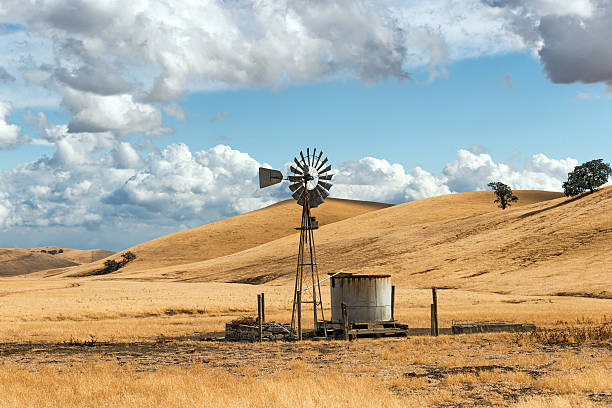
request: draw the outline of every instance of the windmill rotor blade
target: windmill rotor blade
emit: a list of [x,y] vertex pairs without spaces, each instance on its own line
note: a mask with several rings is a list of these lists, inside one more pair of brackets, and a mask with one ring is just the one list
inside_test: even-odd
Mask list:
[[320,153],[318,157],[315,165],[314,166],[316,169],[318,166],[318,165],[323,153],[321,150]]
[[298,159],[294,157],[294,161],[300,170],[304,171],[304,166],[297,160]]
[[321,174],[325,173],[330,170],[331,170],[331,165],[328,165],[328,166],[324,168],[325,169],[319,171],[319,174]]
[[271,169],[263,168],[259,167],[259,180],[260,188],[264,188],[281,182],[283,179],[282,173],[280,171]]
[[293,198],[297,200],[299,199],[301,195],[303,196],[304,189],[303,185],[300,185],[292,195]]
[[318,185],[322,187],[326,190],[329,191],[333,185],[330,183],[319,181]]
[[309,194],[309,204],[311,208],[315,208],[319,206],[319,205],[323,203],[323,198],[317,188],[316,190],[312,190]]
[[[326,157],[317,168],[317,170],[318,170],[325,165],[326,162],[327,164],[328,158]],[[320,173],[322,173],[321,171]]]
[[316,148],[314,148],[313,151],[311,163],[311,166],[315,167],[314,166],[315,159],[316,153]]
[[299,187],[303,185],[300,183],[294,183],[289,186],[289,189],[293,192],[299,188]]
[[303,174],[303,172],[292,166],[290,166],[290,171],[296,174],[301,175]]
[[323,199],[327,198],[329,196],[329,192],[321,186],[319,185],[318,184],[315,190],[322,198]]
[[288,180],[291,182],[296,183],[301,183],[303,180],[303,176],[288,176]]
[[307,166],[307,163],[305,159],[302,151],[300,151],[300,155],[303,163],[304,163],[304,166]]
[[304,206],[305,200],[305,198],[303,192],[302,193],[300,196],[297,200],[297,204],[301,206]]
[[333,174],[328,174],[330,175],[321,175],[319,176],[319,180],[331,180],[333,176]]
[[307,161],[307,164],[310,165],[310,151],[308,147],[307,148],[307,153],[306,157]]

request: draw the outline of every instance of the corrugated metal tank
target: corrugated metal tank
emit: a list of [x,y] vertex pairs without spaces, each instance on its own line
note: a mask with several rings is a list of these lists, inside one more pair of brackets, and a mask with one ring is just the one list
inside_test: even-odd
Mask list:
[[392,317],[391,306],[391,279],[390,275],[355,275],[348,273],[344,273],[331,277],[331,302],[332,322],[342,322],[342,303],[346,303],[349,322],[377,322],[390,321]]

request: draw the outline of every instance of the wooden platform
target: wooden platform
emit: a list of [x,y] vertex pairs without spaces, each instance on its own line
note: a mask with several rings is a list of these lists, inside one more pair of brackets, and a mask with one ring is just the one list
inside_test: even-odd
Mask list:
[[[348,336],[349,340],[360,338],[397,337],[404,337],[408,335],[408,325],[400,323],[396,321],[389,321],[387,322],[357,322],[349,323],[348,328]],[[328,338],[335,338],[340,339],[345,338],[345,329],[342,323],[328,322],[319,324],[321,331],[324,327]]]

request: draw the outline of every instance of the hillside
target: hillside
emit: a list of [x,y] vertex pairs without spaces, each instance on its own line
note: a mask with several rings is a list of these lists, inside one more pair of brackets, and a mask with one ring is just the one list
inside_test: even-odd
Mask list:
[[[324,274],[339,271],[362,273],[391,273],[395,282],[408,287],[448,287],[488,292],[531,294],[553,294],[610,297],[610,277],[612,249],[612,188],[607,188],[593,194],[572,199],[562,198],[517,207],[504,211],[498,210],[477,214],[475,202],[486,193],[477,193],[440,197],[400,205],[335,223],[322,228],[317,235],[320,272]],[[133,273],[133,277],[154,279],[163,276],[177,279],[258,282],[274,280],[280,284],[292,280],[295,259],[296,239],[292,237],[278,240],[247,251],[197,264],[141,273]],[[444,214],[456,216],[452,201],[453,197],[464,202],[473,214],[444,219]]]
[[[216,222],[181,231],[154,239],[127,249],[137,255],[137,259],[129,264],[124,270],[146,270],[168,266],[194,263],[239,252],[295,233],[295,227],[299,227],[302,208],[296,204],[294,200],[286,200],[264,208]],[[389,207],[391,204],[339,199],[328,199],[324,205],[312,210],[321,226],[331,224],[341,220]],[[71,273],[85,273],[102,268],[102,261],[75,269]]]
[[[603,297],[612,296],[609,286],[612,249],[612,188],[607,188],[593,194],[571,199],[564,197],[538,202],[538,198],[552,198],[560,194],[530,192],[523,197],[521,205],[503,211],[492,206],[490,192],[463,193],[407,203],[371,212],[323,226],[317,233],[319,266],[322,274],[343,270],[347,272],[391,273],[395,282],[406,287],[428,287],[433,285],[488,292],[527,294],[568,294]],[[295,234],[239,252],[205,261],[146,270],[131,268],[105,277],[126,279],[239,282],[289,284],[293,275],[297,242]]]
[[10,276],[21,275],[43,270],[79,265],[99,260],[113,254],[113,252],[101,249],[87,250],[82,250],[67,248],[54,247],[28,248],[0,248],[0,276]]
[[[267,208],[211,224],[159,238],[129,249],[138,255],[137,260],[107,278],[164,279],[264,282],[291,275],[294,268],[297,235],[293,228],[299,217],[300,207],[290,200]],[[374,243],[387,240],[393,235],[395,241],[388,243],[390,247],[403,248],[407,245],[413,245],[409,236],[396,236],[399,230],[403,233],[417,225],[436,223],[452,220],[456,222],[487,213],[498,214],[503,213],[492,204],[492,192],[482,191],[441,196],[370,211],[349,217],[347,205],[352,208],[360,202],[330,200],[313,212],[321,222],[321,227],[316,236],[322,273],[342,268],[357,271],[373,268],[369,262],[358,268],[365,255],[380,259],[374,263],[393,265],[394,260],[385,256],[386,249],[372,248]],[[540,202],[558,197],[562,194],[537,191],[518,191],[519,202],[514,209],[528,207]],[[91,264],[51,273],[65,275],[87,275],[102,265]],[[337,222],[326,222],[326,218],[336,214],[340,209],[347,220],[329,219]],[[204,256],[210,257],[202,261],[189,261]]]

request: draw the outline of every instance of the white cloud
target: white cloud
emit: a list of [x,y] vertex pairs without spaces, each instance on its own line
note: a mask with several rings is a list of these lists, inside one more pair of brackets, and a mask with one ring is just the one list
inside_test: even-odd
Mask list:
[[[222,145],[194,153],[183,143],[173,144],[160,151],[144,155],[130,143],[117,141],[108,133],[68,133],[65,125],[51,126],[43,134],[56,145],[53,157],[19,165],[12,170],[0,172],[0,229],[27,242],[32,242],[26,231],[40,231],[41,236],[51,236],[49,231],[57,231],[57,241],[64,233],[76,239],[78,230],[86,242],[113,249],[120,249],[159,234],[199,225],[259,208],[290,197],[286,182],[261,190],[257,178],[259,162],[247,154]],[[578,162],[570,158],[559,160],[538,153],[528,160],[523,170],[516,170],[505,164],[495,162],[490,155],[460,150],[455,160],[447,164],[440,177],[418,167],[409,172],[400,164],[368,156],[357,161],[344,163],[336,170],[331,191],[333,197],[399,203],[448,193],[487,189],[486,184],[491,181],[501,181],[516,189],[532,189],[561,190],[561,183]],[[118,239],[113,228],[129,231],[143,230],[142,236],[133,231]],[[41,124],[46,121],[39,115],[33,115]]]
[[[159,0],[74,2],[70,0],[46,1],[5,0],[0,11],[1,19],[21,26],[0,38],[0,53],[10,72],[20,76],[15,83],[15,90],[38,87],[39,99],[54,103],[45,89],[60,93],[75,116],[74,124],[81,124],[80,130],[109,130],[132,131],[135,126],[119,126],[114,116],[107,127],[91,118],[97,106],[84,97],[72,104],[72,91],[101,96],[119,96],[108,101],[125,103],[125,95],[130,95],[132,104],[154,101],[170,101],[186,92],[223,87],[275,87],[290,83],[303,83],[349,77],[368,82],[392,77],[402,79],[410,76],[409,70],[426,68],[432,78],[445,72],[444,66],[452,60],[521,49],[522,37],[506,27],[506,17],[479,0],[452,2],[446,0],[378,3],[366,1],[337,0],[320,3],[309,3],[296,0],[227,2],[212,1],[182,2]],[[103,98],[100,109],[102,118],[108,113],[108,105]],[[165,108],[168,114],[179,113],[172,104]],[[18,91],[11,98],[19,99]]]
[[122,142],[112,150],[111,155],[113,162],[117,168],[128,169],[137,169],[142,167],[143,162],[141,157],[134,147],[130,143]]
[[138,218],[153,217],[162,215],[171,219],[192,222],[196,219],[215,219],[262,207],[275,201],[272,197],[259,191],[257,176],[260,164],[248,155],[222,145],[193,154],[185,144],[180,143],[169,146],[161,152],[148,155],[145,159],[146,165],[121,186],[116,189],[106,201],[110,204],[121,207]]
[[390,164],[387,160],[367,157],[355,162],[342,163],[333,180],[334,184],[331,191],[333,197],[395,203],[414,200],[432,196],[451,193],[448,187],[443,184],[443,180],[437,178],[417,166],[411,173],[407,173],[401,164]]
[[515,189],[537,189],[553,191],[562,191],[562,182],[567,179],[567,173],[572,170],[579,163],[574,159],[570,158],[559,160],[549,158],[542,154],[537,154],[528,159],[523,170],[516,170],[504,163],[496,163],[489,154],[476,154],[463,149],[458,151],[456,159],[446,165],[443,172],[446,178],[446,183],[453,192],[461,192],[488,189],[487,184],[492,181],[501,181]]
[[20,134],[20,127],[17,125],[8,123],[9,116],[12,110],[11,103],[0,101],[0,150],[4,149],[8,149],[20,144],[27,143],[29,138]]
[[103,96],[90,93],[66,89],[64,95],[63,104],[75,113],[69,126],[69,132],[96,132],[113,131],[121,133],[142,132],[153,132],[161,128],[162,122],[161,112],[151,105],[135,102],[132,96],[128,94],[112,95]]

